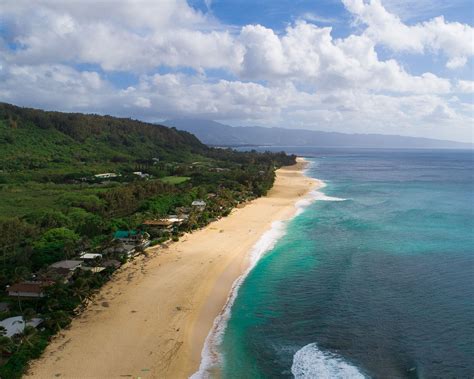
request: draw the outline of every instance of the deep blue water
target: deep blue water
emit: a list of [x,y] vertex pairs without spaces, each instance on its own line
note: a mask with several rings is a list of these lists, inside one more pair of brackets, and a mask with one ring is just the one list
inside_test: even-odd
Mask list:
[[465,151],[338,150],[294,149],[296,153],[308,155],[312,163],[307,175],[324,180],[328,184],[320,192],[345,201],[316,201],[301,214],[288,223],[286,235],[260,261],[241,286],[220,348],[224,361],[222,373],[225,378],[354,377],[361,375],[377,378],[472,378],[474,374],[474,187],[473,153]]

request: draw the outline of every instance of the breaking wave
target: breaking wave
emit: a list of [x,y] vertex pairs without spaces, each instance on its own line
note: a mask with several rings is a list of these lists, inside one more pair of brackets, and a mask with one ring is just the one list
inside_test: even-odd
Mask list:
[[296,379],[363,379],[367,377],[360,372],[358,368],[348,363],[341,357],[333,353],[320,351],[316,343],[312,343],[305,346],[296,352],[294,356],[291,371],[295,378]]
[[[264,233],[253,247],[250,254],[250,264],[248,269],[234,282],[225,306],[221,312],[214,321],[213,326],[206,339],[201,355],[201,362],[198,371],[191,376],[190,379],[201,379],[213,377],[222,365],[222,356],[218,348],[222,341],[223,337],[228,321],[231,316],[231,310],[237,296],[240,287],[246,278],[264,254],[272,249],[280,238],[285,234],[287,221],[277,221],[272,224],[271,229]],[[317,190],[311,191],[309,195],[295,204],[296,210],[295,217],[302,213],[309,205],[318,200],[331,201],[341,201],[346,200],[328,196],[318,190],[322,188],[327,185],[321,180],[320,185]]]

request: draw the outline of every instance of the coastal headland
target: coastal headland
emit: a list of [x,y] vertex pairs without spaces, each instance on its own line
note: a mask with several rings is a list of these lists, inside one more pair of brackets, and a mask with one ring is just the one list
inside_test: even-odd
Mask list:
[[296,211],[295,204],[320,185],[319,181],[306,177],[302,172],[306,163],[299,158],[297,164],[277,170],[274,186],[266,196],[249,202],[245,207],[233,210],[229,216],[212,223],[203,229],[187,235],[167,248],[158,247],[149,249],[144,257],[138,258],[121,268],[100,291],[82,314],[74,320],[69,328],[61,332],[49,345],[41,358],[32,363],[26,377],[43,378],[117,378],[121,377],[160,378],[187,378],[199,368],[202,347],[215,319],[224,307],[233,283],[249,267],[249,252],[262,235],[271,228],[273,222],[291,218]]

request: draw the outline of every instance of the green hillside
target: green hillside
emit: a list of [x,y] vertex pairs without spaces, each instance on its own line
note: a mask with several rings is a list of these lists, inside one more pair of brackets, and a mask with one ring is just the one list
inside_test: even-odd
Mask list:
[[[71,113],[49,112],[13,106],[8,104],[0,103],[0,169],[16,176],[34,170],[30,174],[36,177],[40,170],[47,170],[62,173],[92,173],[96,170],[109,170],[125,168],[138,162],[156,157],[162,160],[171,160],[181,162],[189,161],[196,158],[196,154],[206,153],[209,149],[191,134],[162,126],[149,124],[134,120],[117,118],[107,116],[87,115]],[[4,174],[2,181],[7,180]]]

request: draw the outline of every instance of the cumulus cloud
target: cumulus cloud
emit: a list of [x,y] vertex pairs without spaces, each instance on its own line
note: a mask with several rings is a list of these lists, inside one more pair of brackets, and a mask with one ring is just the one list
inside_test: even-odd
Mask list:
[[347,9],[355,16],[357,21],[368,26],[363,33],[376,42],[384,45],[396,51],[406,51],[414,53],[423,53],[427,50],[444,54],[448,59],[447,68],[458,68],[464,66],[468,58],[474,55],[473,39],[474,33],[474,28],[469,25],[456,22],[446,22],[443,15],[428,21],[419,23],[412,26],[404,24],[399,17],[387,11],[383,6],[380,0],[342,0]]
[[458,92],[465,93],[474,93],[474,81],[468,80],[459,80],[457,84],[457,88]]
[[273,81],[284,79],[290,79],[297,82],[312,83],[318,88],[328,91],[336,91],[341,89],[354,88],[381,91],[425,93],[446,93],[450,91],[450,81],[428,72],[418,76],[409,75],[395,60],[380,61],[376,52],[374,42],[365,35],[360,36],[352,35],[344,39],[333,40],[331,33],[332,29],[328,27],[321,28],[303,21],[297,21],[293,26],[288,26],[284,35],[279,36],[271,29],[258,25],[245,26],[240,33],[239,39],[245,51],[239,75],[245,78]]
[[[407,25],[383,7],[380,1],[343,0],[345,6],[355,17],[361,28],[358,33],[336,38],[331,27],[318,26],[322,21],[312,13],[307,13],[280,32],[255,23],[237,28],[223,25],[211,14],[198,11],[183,0],[96,2],[38,0],[33,8],[26,0],[5,3],[0,9],[4,32],[0,32],[0,101],[53,109],[95,112],[129,116],[150,120],[181,116],[197,116],[238,122],[350,131],[366,131],[394,133],[403,125],[413,134],[423,134],[436,122],[439,136],[444,125],[449,125],[449,130],[468,128],[472,121],[472,108],[452,95],[472,93],[472,80],[446,78],[427,70],[412,74],[395,55],[388,59],[380,58],[377,47],[381,45],[394,51],[421,54],[443,54],[448,68],[457,69],[468,64],[473,49],[465,41],[472,37],[472,27],[458,23],[448,23],[441,17],[413,25]],[[109,81],[110,74],[117,75],[132,74],[138,81],[126,86]],[[211,74],[215,68],[225,74]]]
[[65,2],[49,0],[39,0],[33,8],[25,1],[7,3],[0,11],[0,15],[15,33],[8,42],[15,43],[17,48],[5,57],[18,63],[28,64],[39,63],[44,64],[76,62],[99,64],[104,70],[135,71],[144,71],[163,65],[199,68],[230,67],[238,58],[239,51],[235,47],[228,31],[210,29],[218,25],[214,19],[195,10],[181,0],[159,2],[123,0],[116,2]]

